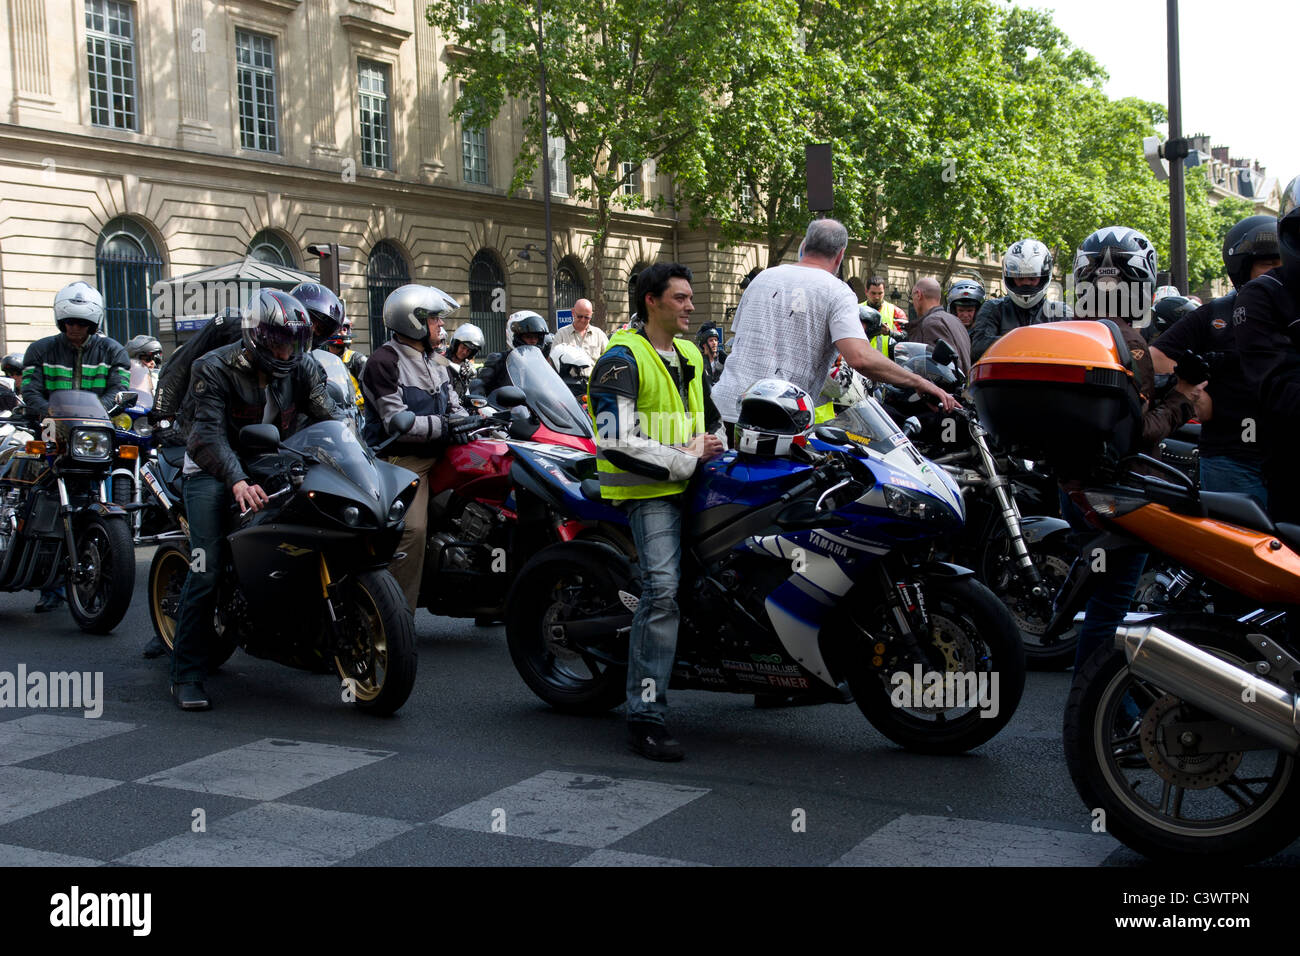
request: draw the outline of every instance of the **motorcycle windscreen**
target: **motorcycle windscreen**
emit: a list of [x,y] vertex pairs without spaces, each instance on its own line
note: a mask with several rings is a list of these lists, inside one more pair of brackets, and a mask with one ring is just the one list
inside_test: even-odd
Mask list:
[[594,432],[590,419],[559,375],[538,347],[525,345],[513,349],[507,354],[506,365],[511,382],[525,392],[529,406],[549,429],[558,433],[594,439]]
[[108,416],[103,405],[93,392],[60,389],[51,392],[46,417],[60,419],[107,420]]
[[331,420],[312,424],[286,439],[284,445],[315,460],[329,465],[334,472],[344,478],[360,492],[363,502],[378,503],[384,500],[385,488],[374,457],[366,445],[358,440],[350,427],[345,423]]
[[[351,375],[339,356],[323,349],[318,349],[311,352],[312,358],[316,360],[325,373],[328,388],[333,399],[341,405],[351,408],[356,404],[355,386]],[[338,400],[341,395],[343,400]]]
[[883,455],[910,442],[894,421],[873,398],[869,397],[847,408],[827,424],[841,428],[856,442],[869,447]]

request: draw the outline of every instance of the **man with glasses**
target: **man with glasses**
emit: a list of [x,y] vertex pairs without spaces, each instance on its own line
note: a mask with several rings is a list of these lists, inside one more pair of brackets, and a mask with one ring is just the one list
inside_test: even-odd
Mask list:
[[594,361],[598,360],[608,346],[608,337],[601,329],[591,324],[594,308],[590,300],[584,298],[576,301],[572,308],[572,324],[562,329],[555,335],[554,345],[575,345],[583,349]]

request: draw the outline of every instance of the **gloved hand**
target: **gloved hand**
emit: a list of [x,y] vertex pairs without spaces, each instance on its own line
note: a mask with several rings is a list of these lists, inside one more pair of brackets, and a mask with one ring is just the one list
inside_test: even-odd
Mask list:
[[457,445],[465,444],[471,440],[471,431],[482,427],[483,421],[480,416],[443,416],[441,432],[450,444]]

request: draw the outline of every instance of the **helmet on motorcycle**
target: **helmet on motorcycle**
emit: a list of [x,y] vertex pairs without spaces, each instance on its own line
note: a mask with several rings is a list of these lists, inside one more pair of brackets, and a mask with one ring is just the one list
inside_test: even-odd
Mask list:
[[162,347],[158,340],[146,334],[142,334],[134,337],[126,343],[126,349],[129,357],[141,361],[150,360],[157,361],[161,359]]
[[[1042,242],[1032,239],[1022,239],[1009,247],[1003,257],[1003,283],[1007,294],[1013,302],[1023,308],[1032,308],[1044,298],[1051,278],[1053,261],[1050,251]],[[1017,286],[1017,282],[1025,283]]]
[[306,310],[313,326],[313,345],[318,346],[335,336],[345,320],[345,310],[337,295],[320,283],[304,282],[294,287],[289,294],[299,301]]
[[435,316],[446,316],[460,307],[458,302],[445,293],[435,287],[416,284],[407,284],[396,289],[386,298],[383,309],[383,323],[390,331],[421,342],[428,349],[430,335],[426,319]]
[[935,346],[925,345],[923,352],[910,354],[904,359],[897,360],[900,365],[936,385],[950,394],[958,392],[965,383],[965,377],[953,358],[948,364],[940,365],[934,358]]
[[743,453],[770,456],[789,456],[793,445],[804,444],[814,421],[814,400],[805,390],[785,380],[770,378],[758,381],[742,394],[735,434],[737,450]]
[[320,346],[337,346],[345,349],[352,344],[353,340],[352,332],[353,326],[350,319],[344,318],[341,324],[333,336],[326,339]]
[[1127,227],[1113,226],[1097,230],[1085,239],[1076,253],[1073,274],[1076,298],[1075,315],[1082,319],[1120,318],[1131,321],[1142,316],[1150,306],[1157,276],[1157,255],[1153,244],[1143,233]]
[[979,282],[970,278],[963,278],[955,281],[950,288],[946,300],[946,308],[950,312],[958,306],[971,306],[978,310],[986,298],[986,291]]
[[1185,315],[1195,310],[1197,306],[1190,298],[1179,295],[1168,295],[1157,300],[1152,308],[1152,316],[1156,334],[1162,333]]
[[305,308],[289,294],[278,290],[262,289],[251,300],[242,315],[242,343],[252,363],[272,377],[279,378],[290,373],[301,355],[310,350],[312,326]]
[[449,345],[449,354],[452,359],[456,360],[459,345],[465,345],[469,350],[464,360],[472,359],[485,346],[485,338],[481,330],[477,325],[470,323],[463,323],[456,328],[450,338]]
[[66,332],[65,323],[69,320],[80,321],[90,325],[89,335],[94,335],[103,321],[104,307],[102,295],[95,289],[83,281],[77,281],[63,287],[56,295],[54,301],[55,322],[61,332]]
[[550,361],[567,385],[582,382],[589,378],[594,362],[586,351],[579,346],[568,344],[564,344],[554,347],[550,354]]
[[1293,291],[1300,287],[1300,175],[1289,183],[1284,191],[1277,223],[1279,253],[1285,280]]
[[4,356],[0,363],[0,370],[4,375],[12,377],[16,381],[20,381],[23,373],[23,355],[20,353],[11,353]]
[[859,318],[863,326],[864,332],[868,338],[873,338],[881,334],[883,327],[883,321],[880,311],[866,304],[858,304]]
[[522,340],[523,335],[536,335],[540,337],[536,344],[540,347],[549,331],[546,321],[540,314],[530,310],[522,310],[512,314],[507,321],[507,325],[510,330],[511,347],[518,347],[525,344]]
[[1227,232],[1223,244],[1222,253],[1227,272],[1234,288],[1239,288],[1250,280],[1250,273],[1255,261],[1259,259],[1280,259],[1277,218],[1267,215],[1257,215],[1242,219]]
[[1153,305],[1170,296],[1181,296],[1181,293],[1177,287],[1172,285],[1166,285],[1156,288],[1153,297]]

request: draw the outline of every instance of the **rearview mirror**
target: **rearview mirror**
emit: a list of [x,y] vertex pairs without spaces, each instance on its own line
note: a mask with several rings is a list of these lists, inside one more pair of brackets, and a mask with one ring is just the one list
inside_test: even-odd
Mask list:
[[280,434],[278,428],[272,424],[256,424],[244,426],[239,433],[239,440],[242,447],[250,451],[261,453],[272,453],[277,451],[280,443]]
[[932,358],[938,365],[943,366],[949,365],[953,361],[956,356],[955,352],[946,340],[940,339],[934,347]]
[[389,435],[396,437],[406,434],[412,429],[416,421],[416,415],[409,410],[405,409],[394,414],[387,423],[386,430]]
[[138,402],[138,393],[135,391],[119,391],[114,396],[114,403],[123,408],[131,407]]
[[843,445],[851,444],[851,441],[846,431],[840,427],[822,424],[815,427],[814,432],[815,437],[830,444]]
[[495,407],[501,409],[518,407],[527,404],[527,397],[523,390],[514,386],[503,386],[494,390],[488,398],[489,403]]

